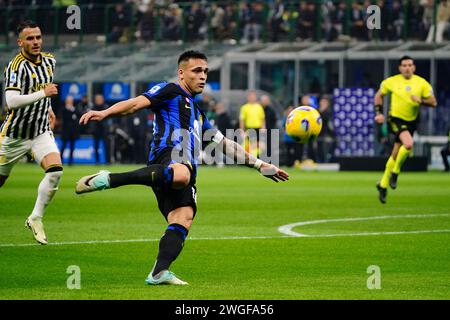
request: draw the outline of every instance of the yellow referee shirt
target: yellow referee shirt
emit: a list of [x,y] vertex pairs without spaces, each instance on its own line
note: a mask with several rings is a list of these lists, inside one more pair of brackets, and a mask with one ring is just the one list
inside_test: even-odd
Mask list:
[[265,123],[265,114],[264,109],[262,105],[258,103],[248,103],[241,106],[239,119],[244,122],[245,129],[250,129],[248,128],[257,129],[262,128]]
[[382,95],[385,95],[391,93],[391,105],[389,113],[392,116],[408,121],[412,121],[416,119],[418,115],[420,105],[412,100],[410,96],[414,95],[420,98],[428,98],[433,95],[433,90],[431,85],[422,77],[414,75],[409,79],[404,78],[401,74],[396,75],[386,79],[382,82],[380,88]]

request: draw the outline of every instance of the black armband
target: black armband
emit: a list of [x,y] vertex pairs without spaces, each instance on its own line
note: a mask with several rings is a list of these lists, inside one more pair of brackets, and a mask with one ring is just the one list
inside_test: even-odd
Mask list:
[[379,114],[383,114],[383,106],[379,104],[377,105],[375,105],[375,111],[377,115]]

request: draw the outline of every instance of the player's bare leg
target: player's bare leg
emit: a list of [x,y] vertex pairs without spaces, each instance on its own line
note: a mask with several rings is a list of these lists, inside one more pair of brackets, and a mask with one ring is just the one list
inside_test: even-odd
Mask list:
[[47,244],[48,242],[42,221],[42,219],[45,213],[45,209],[52,199],[58,188],[63,171],[60,154],[58,153],[51,153],[45,156],[41,162],[41,167],[45,170],[45,175],[38,187],[38,194],[33,211],[32,212],[25,222],[25,226],[31,230],[36,241],[42,244]]

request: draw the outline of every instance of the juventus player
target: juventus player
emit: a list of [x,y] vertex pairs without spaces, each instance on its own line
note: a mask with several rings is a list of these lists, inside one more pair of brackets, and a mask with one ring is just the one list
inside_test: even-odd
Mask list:
[[56,85],[52,83],[56,62],[53,56],[41,52],[42,36],[40,28],[33,22],[28,20],[20,24],[17,29],[18,37],[17,41],[20,51],[8,64],[4,75],[7,116],[0,129],[0,187],[4,185],[14,165],[25,155],[31,153],[35,159],[45,171],[45,175],[38,187],[38,196],[33,210],[25,222],[25,226],[32,230],[35,240],[43,245],[48,243],[42,220],[45,209],[58,189],[63,170],[60,154],[52,133],[50,122],[54,122],[55,116],[52,110],[50,97],[57,95],[58,91]]

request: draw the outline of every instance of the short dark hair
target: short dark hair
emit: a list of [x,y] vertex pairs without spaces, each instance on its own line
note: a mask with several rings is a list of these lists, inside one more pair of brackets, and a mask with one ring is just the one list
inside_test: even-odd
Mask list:
[[401,65],[404,60],[412,60],[414,63],[414,59],[411,57],[407,55],[402,56],[399,60],[399,65]]
[[39,26],[33,21],[31,20],[26,20],[21,22],[20,22],[16,30],[18,36],[25,28],[35,28]]
[[181,62],[187,61],[190,59],[199,59],[207,61],[207,59],[206,55],[198,51],[190,50],[182,53],[179,57],[178,61],[178,65],[180,65]]

